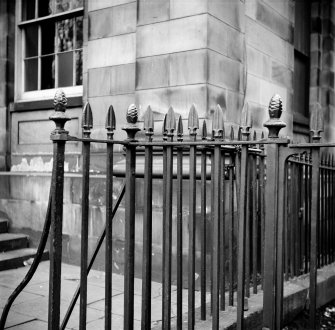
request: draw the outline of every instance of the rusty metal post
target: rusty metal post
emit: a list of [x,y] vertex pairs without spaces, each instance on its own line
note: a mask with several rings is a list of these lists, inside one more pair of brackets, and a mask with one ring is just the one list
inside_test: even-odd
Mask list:
[[60,304],[61,282],[62,239],[63,202],[64,168],[64,164],[65,144],[68,138],[68,132],[64,128],[65,123],[70,119],[65,113],[66,110],[67,100],[63,91],[59,90],[55,93],[54,103],[55,113],[49,117],[50,119],[55,122],[56,126],[50,137],[53,142],[53,176],[54,180],[52,184],[51,224],[50,241],[50,262],[49,285],[49,298],[48,321],[48,330],[58,330],[60,325]]
[[263,327],[273,330],[277,329],[278,315],[281,320],[281,304],[277,302],[282,301],[282,289],[278,288],[278,283],[282,282],[282,253],[283,249],[282,242],[282,219],[279,219],[279,198],[283,198],[279,192],[279,149],[280,145],[276,142],[280,129],[287,125],[279,119],[282,113],[282,101],[279,95],[274,95],[271,99],[269,106],[269,111],[270,119],[264,125],[269,131],[268,138],[274,142],[266,145],[266,165],[267,171],[265,191],[265,230],[264,273],[263,320]]
[[[319,189],[320,165],[320,148],[311,146],[312,162],[312,173],[311,211],[311,215],[310,219],[311,225],[310,232],[311,236],[310,255],[310,303],[309,310],[310,314],[309,316],[310,328],[315,329],[316,327],[316,319],[317,275],[317,265],[318,237],[319,207],[319,203],[320,193]],[[323,130],[323,118],[321,104],[316,104],[312,110],[310,124],[310,129],[313,134],[312,137],[312,142],[317,143],[321,138],[320,134]]]
[[[134,325],[134,265],[135,257],[134,259],[135,237],[135,182],[136,152],[136,147],[130,144],[125,146],[126,150],[126,188],[125,211],[125,240],[124,267],[125,271],[124,282],[124,330],[132,330]],[[128,125],[122,129],[126,131],[127,135],[127,141],[130,142],[135,141],[135,135],[141,129],[137,126],[138,112],[137,107],[133,104],[128,107],[126,118]]]

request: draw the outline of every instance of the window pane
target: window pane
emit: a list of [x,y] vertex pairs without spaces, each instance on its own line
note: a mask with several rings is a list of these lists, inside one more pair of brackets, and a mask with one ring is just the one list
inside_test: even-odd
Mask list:
[[42,49],[42,54],[50,54],[55,52],[55,23],[53,22],[48,22],[50,21],[43,23],[43,25],[41,25],[42,43],[41,47]]
[[23,0],[22,5],[22,19],[23,21],[33,19],[35,18],[35,0]]
[[54,72],[54,56],[46,56],[41,58],[41,89],[48,89],[53,88],[55,87],[54,78],[55,77]]
[[38,61],[36,57],[35,59],[31,59],[25,60],[25,91],[28,91],[37,90],[38,86]]
[[73,52],[67,52],[58,55],[58,87],[62,87],[71,86],[73,85]]
[[295,50],[294,69],[294,112],[299,113],[304,116],[308,116],[309,106],[309,87],[308,89],[309,83],[309,59],[303,55],[296,51]]
[[68,51],[73,49],[73,19],[67,19],[57,23],[57,43],[58,47],[57,48],[58,52]]
[[[73,10],[78,8],[83,7],[83,0],[49,0],[49,6],[51,10],[52,13],[54,14],[62,12],[67,12],[65,11]],[[45,1],[47,0],[43,0]]]
[[77,17],[76,20],[76,46],[75,46],[78,50],[78,48],[82,48],[83,44],[83,17]]
[[51,15],[51,10],[49,6],[49,2],[45,0],[38,0],[38,15],[39,17],[48,16],[50,13]]
[[26,52],[25,57],[30,57],[39,55],[38,54],[38,29],[37,25],[33,25],[28,27],[25,29],[25,44]]
[[82,51],[76,51],[76,81],[76,85],[82,85]]

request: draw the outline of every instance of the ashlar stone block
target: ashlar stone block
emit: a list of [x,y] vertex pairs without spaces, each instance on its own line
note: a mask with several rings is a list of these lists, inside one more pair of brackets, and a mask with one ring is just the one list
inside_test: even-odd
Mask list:
[[131,3],[114,7],[110,7],[102,10],[94,11],[89,13],[89,40],[92,40],[100,38],[104,38],[112,36],[134,32],[136,31],[136,11],[136,2]]
[[163,0],[139,0],[138,3],[138,24],[141,25],[153,23],[163,21],[165,21],[169,19],[169,1]]
[[180,18],[181,17],[190,16],[198,14],[207,13],[207,1],[205,0],[170,0],[170,19]]
[[165,54],[196,49],[206,48],[207,44],[207,15],[198,15],[164,22],[157,23],[153,25],[138,26],[136,38],[137,42],[137,58],[149,56]]
[[135,62],[136,46],[136,42],[135,33],[128,34],[117,36],[112,37],[93,40],[88,42],[88,54],[87,65],[88,69],[102,67],[124,64],[133,63]]
[[124,4],[134,2],[136,3],[136,1],[132,0],[88,0],[88,11],[93,11],[105,8],[107,8]]

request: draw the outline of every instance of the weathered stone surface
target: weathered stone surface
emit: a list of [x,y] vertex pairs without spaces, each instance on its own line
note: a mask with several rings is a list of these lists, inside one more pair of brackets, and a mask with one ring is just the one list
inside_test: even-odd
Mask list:
[[215,52],[209,51],[209,55],[208,82],[214,85],[225,88],[235,91],[242,91],[244,84],[244,75],[243,66],[238,62],[230,59],[222,55]]
[[229,0],[224,1],[216,0],[208,0],[208,12],[219,19],[228,24],[239,30],[244,30],[244,5],[241,1]]
[[293,89],[293,72],[286,67],[275,61],[272,61],[272,72],[271,77],[273,81],[282,85],[289,89]]
[[267,27],[283,39],[291,43],[293,42],[293,27],[291,22],[280,15],[274,10],[270,7],[266,5],[261,2],[257,2],[257,6],[256,19]]
[[134,0],[94,0],[92,1],[88,1],[88,11],[92,11],[111,7],[120,5],[128,3],[135,2]]
[[[5,107],[0,107],[0,148],[0,153],[5,153],[6,151],[7,143],[6,138],[7,134],[6,125],[7,119],[6,121],[7,115],[7,108]],[[0,94],[1,96],[1,91]]]
[[[293,21],[294,17],[294,1],[292,0],[284,0],[280,1],[276,0],[264,0],[265,4],[266,3],[273,8],[281,15],[291,21]],[[249,1],[253,2],[253,0],[247,0],[247,1],[251,2]]]
[[239,125],[241,121],[241,115],[244,103],[244,95],[241,93],[232,92],[228,90],[227,93],[227,120],[234,123]]
[[169,1],[163,0],[139,0],[138,3],[138,24],[141,25],[153,23],[163,21],[165,21],[169,19]]
[[248,44],[283,63],[283,64],[288,65],[290,64],[289,49],[290,44],[286,42],[281,38],[276,35],[261,25],[256,23],[252,20],[250,18],[246,18],[246,39]]
[[271,83],[261,79],[260,84],[260,104],[263,105],[268,106],[269,102],[271,98],[274,94],[278,94],[281,96],[283,103],[282,102],[284,111],[285,110],[289,110],[287,108],[287,89],[283,87],[276,84]]
[[88,91],[89,97],[109,95],[113,95],[133,93],[135,90],[135,66],[134,62],[129,64],[121,65],[103,68],[91,69],[88,71],[89,77],[88,82],[89,80]]
[[260,87],[261,79],[257,77],[252,74],[248,73],[247,76],[247,81],[246,100],[249,101],[254,102],[258,104],[260,103]]
[[96,11],[89,13],[89,40],[92,40],[100,38],[104,38],[128,33],[135,32],[136,28],[136,2],[131,3],[127,4]]
[[185,0],[179,1],[181,0],[170,0],[170,19],[172,19],[199,14],[206,13],[207,11],[207,1],[201,0]]
[[159,56],[154,56],[138,59],[136,62],[136,90],[143,89],[162,87],[165,87],[169,85],[169,55],[163,55]]
[[208,90],[208,97],[207,114],[206,118],[212,118],[217,105],[220,105],[221,107],[222,108],[227,106],[227,90],[221,87],[214,86],[209,84],[207,88]]
[[208,19],[208,48],[218,52],[222,54],[227,55],[228,51],[227,49],[228,45],[228,26],[224,23],[215,17],[209,16]]
[[193,84],[200,83],[205,83],[207,78],[207,50],[195,50],[197,51],[192,51],[177,53],[170,55],[169,68],[169,82],[170,86],[181,85]]
[[207,39],[207,15],[199,15],[195,16],[158,23],[151,25],[142,26],[138,27],[136,37],[137,41],[137,57],[141,57],[164,54],[196,49],[205,48]]
[[88,69],[102,67],[124,64],[133,63],[135,62],[135,56],[136,42],[135,33],[128,34],[112,37],[93,40],[88,42],[88,58],[87,63]]
[[244,44],[243,46],[244,38],[244,34],[239,31],[236,30],[227,26],[227,53],[228,57],[237,60],[241,62],[244,62],[244,56],[245,58],[244,49]]

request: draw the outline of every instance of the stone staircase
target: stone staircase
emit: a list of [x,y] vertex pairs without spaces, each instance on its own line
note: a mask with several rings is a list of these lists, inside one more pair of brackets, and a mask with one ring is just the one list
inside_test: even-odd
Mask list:
[[[36,249],[32,248],[29,248],[29,236],[24,234],[16,233],[8,233],[8,220],[0,218],[0,271],[5,270],[22,267],[29,264],[29,259],[33,258],[36,253]],[[48,260],[49,256],[48,251],[44,251],[43,255],[42,260]]]

